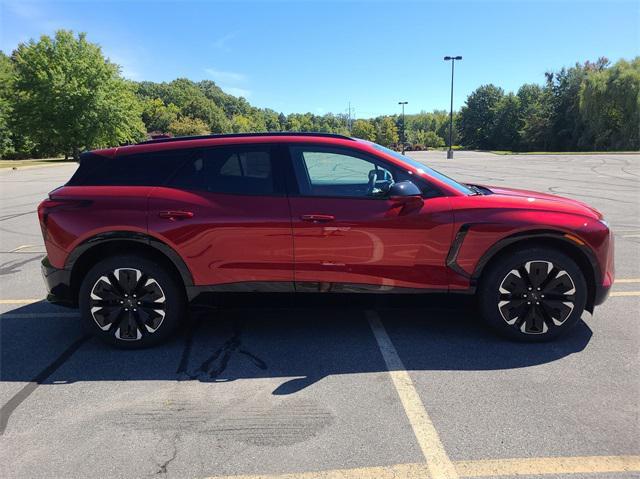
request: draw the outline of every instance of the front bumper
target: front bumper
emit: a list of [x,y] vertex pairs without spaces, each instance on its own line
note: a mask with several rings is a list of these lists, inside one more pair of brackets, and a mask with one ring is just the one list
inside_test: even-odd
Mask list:
[[41,262],[41,269],[47,292],[47,300],[52,303],[65,306],[75,307],[77,304],[77,299],[73,293],[71,286],[71,271],[54,267],[49,261],[46,255]]
[[615,279],[615,239],[612,231],[609,228],[607,256],[604,266],[603,276],[600,283],[596,288],[594,299],[594,305],[600,305],[608,298],[610,291]]

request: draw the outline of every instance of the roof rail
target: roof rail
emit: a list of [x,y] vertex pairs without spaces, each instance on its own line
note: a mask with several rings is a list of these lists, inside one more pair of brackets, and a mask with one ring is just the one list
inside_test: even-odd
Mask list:
[[356,141],[352,138],[347,136],[336,134],[316,132],[260,132],[258,133],[242,133],[220,134],[203,135],[193,136],[184,136],[152,139],[136,143],[139,144],[147,144],[194,140],[222,138],[247,137],[278,136],[293,136],[326,137]]

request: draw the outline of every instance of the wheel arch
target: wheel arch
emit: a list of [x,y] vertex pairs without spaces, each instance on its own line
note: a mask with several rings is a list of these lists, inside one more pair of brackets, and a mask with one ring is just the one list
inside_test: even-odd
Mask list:
[[76,247],[66,260],[65,269],[70,271],[70,287],[72,298],[76,303],[82,279],[92,266],[102,259],[115,254],[131,253],[146,256],[166,266],[180,280],[186,292],[193,286],[193,278],[191,272],[182,258],[173,248],[154,237],[141,233],[126,231],[99,234],[86,240]]
[[560,251],[574,260],[582,272],[587,284],[587,302],[585,308],[592,313],[595,305],[597,286],[601,273],[596,259],[593,253],[586,245],[578,243],[573,237],[562,232],[551,230],[538,230],[519,233],[504,238],[496,243],[485,252],[478,262],[471,278],[473,283],[477,284],[481,281],[483,272],[493,263],[503,256],[517,250],[529,247],[546,247]]

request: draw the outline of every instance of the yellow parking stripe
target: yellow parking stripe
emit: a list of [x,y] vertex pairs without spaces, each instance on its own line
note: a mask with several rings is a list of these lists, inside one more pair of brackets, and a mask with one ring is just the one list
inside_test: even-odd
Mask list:
[[538,458],[504,459],[465,461],[456,462],[455,465],[461,477],[485,477],[531,475],[546,475],[606,473],[627,472],[640,472],[640,456],[591,456],[589,457],[556,457]]
[[421,463],[417,464],[402,464],[387,466],[358,468],[352,469],[340,469],[320,471],[269,475],[270,474],[250,475],[218,476],[213,476],[205,479],[396,479],[400,478],[407,479],[431,479],[426,464]]
[[379,347],[388,370],[417,440],[424,455],[431,478],[436,479],[455,479],[459,476],[447,454],[436,430],[405,367],[400,358],[377,313],[369,310],[366,315]]
[[640,278],[624,278],[622,279],[616,279],[614,282],[614,284],[621,283],[640,283]]
[[43,299],[8,299],[4,300],[0,300],[0,304],[30,304],[35,303],[41,301],[43,301]]
[[640,291],[615,291],[610,293],[611,298],[612,297],[616,297],[635,296],[640,296]]
[[[640,456],[589,456],[585,457],[556,457],[500,459],[462,461],[452,462],[459,478],[486,478],[499,476],[548,475],[557,475],[640,472]],[[422,463],[411,463],[382,466],[281,474],[240,475],[226,476],[213,476],[206,479],[393,479],[400,477],[408,479],[434,479],[427,465]]]

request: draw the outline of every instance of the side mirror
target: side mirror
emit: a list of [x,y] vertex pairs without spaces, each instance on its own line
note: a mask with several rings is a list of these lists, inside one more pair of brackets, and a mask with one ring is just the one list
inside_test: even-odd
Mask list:
[[388,199],[394,202],[394,207],[401,206],[405,214],[420,208],[423,203],[422,194],[420,190],[413,182],[407,180],[392,184],[389,189],[388,194]]
[[405,180],[392,184],[388,190],[388,194],[389,198],[394,199],[398,199],[410,197],[420,197],[422,193],[418,187],[411,181]]

